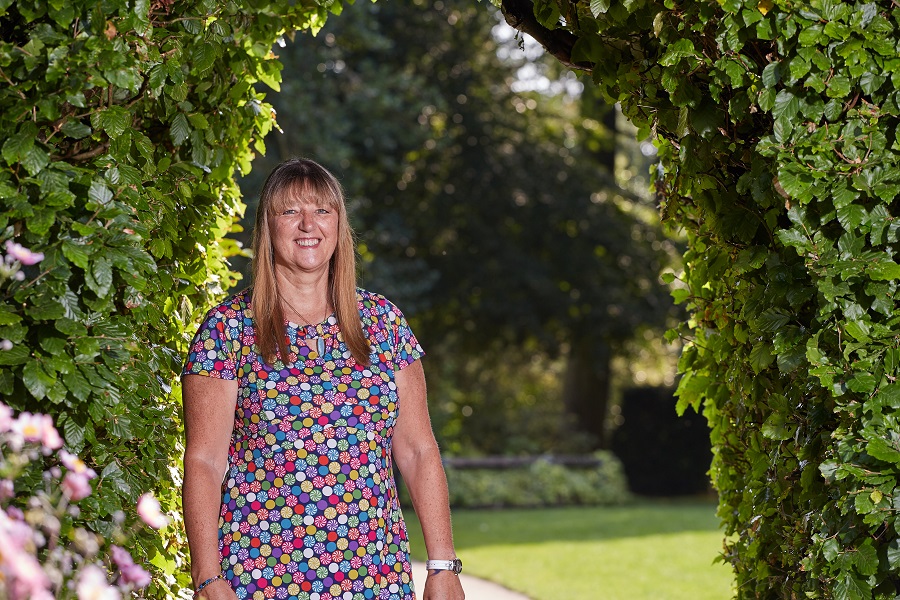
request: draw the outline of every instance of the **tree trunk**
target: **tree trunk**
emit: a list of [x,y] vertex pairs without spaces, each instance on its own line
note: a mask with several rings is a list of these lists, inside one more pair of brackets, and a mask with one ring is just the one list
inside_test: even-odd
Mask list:
[[575,426],[582,432],[590,435],[593,449],[608,449],[606,425],[610,387],[611,359],[612,355],[611,348],[605,340],[585,336],[573,337],[569,353],[563,392],[565,405],[568,413],[574,417]]

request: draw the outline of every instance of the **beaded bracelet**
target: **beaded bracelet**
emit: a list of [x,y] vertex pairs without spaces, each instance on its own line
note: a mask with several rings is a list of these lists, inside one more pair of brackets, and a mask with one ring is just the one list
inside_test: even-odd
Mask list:
[[208,579],[199,585],[194,592],[195,595],[197,595],[205,588],[212,583],[217,580],[227,580],[223,574],[219,574],[215,576]]

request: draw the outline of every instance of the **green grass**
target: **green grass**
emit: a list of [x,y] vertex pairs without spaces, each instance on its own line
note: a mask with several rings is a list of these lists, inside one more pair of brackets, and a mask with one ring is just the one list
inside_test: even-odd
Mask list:
[[[465,566],[466,573],[494,581],[537,600],[726,600],[732,597],[732,579],[729,567],[713,561],[721,550],[723,536],[718,527],[714,504],[709,502],[642,502],[628,507],[582,507],[522,510],[458,510],[454,512],[454,533],[457,551]],[[413,558],[425,560],[420,526],[412,510],[405,512],[410,534]]]

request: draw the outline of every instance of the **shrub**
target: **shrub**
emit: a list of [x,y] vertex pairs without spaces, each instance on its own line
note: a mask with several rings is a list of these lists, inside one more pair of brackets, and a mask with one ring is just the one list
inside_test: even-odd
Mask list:
[[[506,507],[531,507],[573,505],[610,505],[621,504],[628,500],[629,496],[621,464],[615,456],[605,451],[599,451],[594,454],[600,461],[596,467],[568,467],[552,463],[545,459],[538,459],[529,466],[505,469],[461,468],[445,467],[449,489],[451,506],[455,508]],[[400,499],[409,506],[408,492],[403,487]]]

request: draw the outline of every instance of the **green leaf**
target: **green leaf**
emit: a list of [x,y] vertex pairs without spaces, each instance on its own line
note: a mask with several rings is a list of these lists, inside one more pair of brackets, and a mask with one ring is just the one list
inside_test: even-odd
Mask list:
[[781,75],[780,74],[779,61],[771,62],[763,69],[762,76],[763,85],[767,88],[773,88],[780,80]]
[[71,417],[67,417],[62,424],[63,433],[67,446],[76,453],[80,452],[84,445],[84,428],[76,423]]
[[8,350],[4,350],[0,349],[0,366],[16,365],[21,364],[29,360],[31,353],[29,349],[25,344],[20,343],[14,345],[12,349]]
[[900,279],[900,265],[892,261],[885,260],[872,263],[868,266],[869,277],[874,280],[891,280]]
[[111,262],[105,257],[101,257],[94,261],[90,272],[90,276],[86,278],[86,282],[91,289],[101,298],[106,297],[109,293],[113,278]]
[[786,90],[780,90],[776,96],[775,100],[775,104],[772,111],[773,117],[778,118],[783,116],[789,119],[794,118],[800,107],[799,99],[790,92]]
[[114,139],[122,135],[127,129],[131,127],[131,113],[126,109],[119,106],[111,106],[91,116],[93,127],[101,129],[107,133],[109,137]]
[[871,539],[866,539],[859,547],[854,557],[854,562],[860,574],[868,576],[877,574],[879,562],[877,551],[874,547]]
[[558,3],[554,0],[536,0],[534,4],[534,14],[536,19],[545,27],[551,30],[557,29],[559,26],[560,12]]
[[880,437],[876,437],[869,440],[866,446],[866,452],[871,456],[879,460],[898,465],[900,465],[900,450],[885,439]]
[[63,255],[72,263],[85,270],[88,268],[89,254],[86,245],[78,243],[70,239],[63,239],[62,246]]
[[596,17],[601,14],[605,14],[609,9],[611,0],[591,0],[590,5],[590,9],[593,16]]
[[851,204],[837,209],[837,216],[840,223],[846,231],[854,231],[863,221],[866,217],[866,212],[863,207],[855,204]]
[[86,401],[90,396],[92,389],[90,384],[78,370],[73,370],[70,373],[63,375],[62,379],[68,390],[79,400]]
[[34,176],[41,172],[50,162],[50,156],[42,149],[35,145],[27,151],[20,161],[22,165],[28,171],[29,175]]
[[813,178],[808,172],[796,172],[796,165],[791,168],[784,168],[779,170],[777,182],[788,195],[797,202],[805,204],[811,199]]
[[849,95],[851,90],[850,82],[848,78],[844,76],[836,76],[827,82],[828,88],[826,92],[826,95],[831,98],[843,98]]
[[751,366],[754,372],[758,374],[770,366],[775,359],[772,349],[771,344],[762,342],[755,344],[752,349],[749,357]]
[[844,331],[858,341],[868,341],[870,328],[867,322],[859,320],[849,320],[845,322]]
[[834,588],[834,600],[867,600],[870,598],[871,588],[865,581],[858,579],[849,573],[845,573],[838,581]]
[[770,415],[763,424],[761,430],[764,437],[775,440],[786,440],[793,437],[793,431],[794,427],[787,425],[783,414],[777,412]]
[[30,121],[26,121],[21,127],[18,132],[8,137],[3,144],[2,149],[2,157],[11,165],[20,161],[34,146],[37,135],[37,127]]
[[191,129],[185,114],[178,112],[172,122],[170,132],[172,139],[176,146],[180,146],[190,136]]
[[676,64],[682,59],[687,57],[696,56],[695,48],[692,40],[688,38],[682,38],[667,47],[665,52],[658,62],[665,66],[672,66]]
[[900,539],[893,539],[887,546],[887,553],[886,555],[889,568],[894,571],[900,570]]
[[791,317],[780,309],[773,308],[767,310],[760,314],[756,321],[756,325],[761,331],[775,332],[787,324]]
[[33,360],[26,363],[23,371],[23,382],[30,393],[34,398],[39,400],[44,398],[57,379],[45,372],[39,361]]
[[100,180],[93,180],[88,193],[88,197],[94,202],[102,206],[109,204],[113,198],[113,192]]
[[87,137],[92,133],[91,127],[76,120],[67,120],[61,127],[61,131],[68,137],[75,139],[81,139]]

